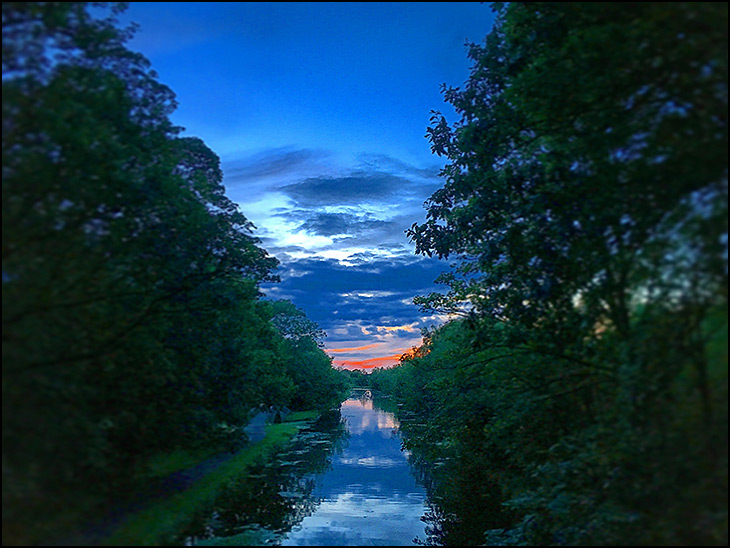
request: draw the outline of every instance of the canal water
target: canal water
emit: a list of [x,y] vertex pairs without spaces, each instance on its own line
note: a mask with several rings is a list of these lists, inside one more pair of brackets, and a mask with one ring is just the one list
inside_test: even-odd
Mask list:
[[317,545],[383,546],[410,546],[416,538],[425,539],[424,523],[420,520],[426,511],[424,489],[416,483],[407,460],[407,454],[402,451],[397,422],[393,414],[374,407],[372,399],[347,399],[340,408],[349,435],[348,442],[340,454],[333,455],[331,469],[317,478],[313,496],[320,501],[318,507],[289,533],[280,544],[290,546]]
[[201,514],[179,539],[183,544],[192,545],[374,546],[408,546],[427,539],[423,517],[427,511],[425,491],[414,478],[414,472],[408,461],[408,453],[401,450],[401,441],[396,416],[377,407],[371,399],[350,398],[341,404],[340,408],[322,416],[316,423],[300,432],[288,450],[277,458],[256,467],[237,482],[232,482],[211,508]]

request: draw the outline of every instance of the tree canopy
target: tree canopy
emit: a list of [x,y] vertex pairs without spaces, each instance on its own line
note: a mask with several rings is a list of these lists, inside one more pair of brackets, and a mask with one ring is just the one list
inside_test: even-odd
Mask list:
[[688,293],[708,297],[726,286],[727,271],[717,262],[726,248],[727,208],[727,32],[718,24],[727,14],[726,4],[632,4],[618,7],[607,4],[564,3],[521,3],[499,8],[497,24],[484,46],[472,45],[468,53],[474,62],[470,78],[463,88],[445,88],[445,96],[462,118],[451,125],[437,112],[428,133],[434,151],[449,161],[442,173],[446,184],[429,199],[427,223],[413,226],[410,233],[420,253],[457,258],[456,274],[444,279],[452,286],[448,301],[436,296],[422,304],[445,305],[468,301],[475,311],[531,324],[555,316],[558,325],[576,326],[567,320],[578,312],[591,330],[599,322],[608,322],[621,333],[628,333],[632,299],[678,300]]
[[263,301],[260,283],[275,281],[277,261],[262,248],[252,225],[225,194],[219,159],[199,138],[182,137],[168,117],[175,107],[174,93],[158,81],[147,60],[124,46],[131,31],[120,29],[115,17],[124,6],[73,2],[27,3],[3,3],[3,217],[3,539],[24,542],[35,517],[53,515],[57,505],[63,507],[73,492],[121,496],[150,455],[179,448],[210,446],[230,447],[246,441],[243,433],[251,408],[261,405],[324,406],[340,389],[339,379],[331,374],[330,360],[316,344],[299,349],[278,326],[285,323],[307,328],[296,337],[319,336],[319,330],[290,305]]
[[444,185],[427,201],[427,219],[409,230],[417,252],[452,260],[453,270],[440,278],[448,290],[415,299],[423,308],[448,312],[456,319],[428,333],[417,356],[392,369],[376,373],[369,384],[397,396],[403,415],[417,418],[404,426],[406,445],[431,466],[432,529],[435,542],[456,545],[727,544],[727,484],[727,3],[636,3],[626,4],[541,2],[496,4],[497,20],[485,43],[468,47],[473,64],[469,80],[461,87],[444,87],[444,96],[460,117],[452,123],[436,111],[427,134],[434,152],[445,158]]

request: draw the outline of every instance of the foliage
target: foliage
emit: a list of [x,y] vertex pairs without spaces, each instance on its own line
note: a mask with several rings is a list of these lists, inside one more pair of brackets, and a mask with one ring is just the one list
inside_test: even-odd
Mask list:
[[211,506],[218,496],[227,489],[228,485],[242,476],[241,471],[252,467],[268,459],[292,438],[305,423],[288,422],[283,424],[267,425],[267,435],[260,443],[242,450],[209,474],[197,481],[191,488],[168,499],[157,502],[128,519],[108,539],[104,539],[104,545],[155,545],[161,542],[173,542],[179,534],[180,528],[186,525],[201,509]]
[[722,236],[727,233],[727,67],[726,32],[721,24],[727,9],[726,4],[635,4],[620,10],[608,4],[527,3],[501,8],[497,25],[484,47],[472,46],[469,53],[475,64],[465,88],[447,88],[444,95],[462,116],[451,128],[443,117],[435,113],[429,133],[434,151],[449,160],[442,173],[446,184],[428,201],[428,221],[410,230],[418,252],[458,258],[457,272],[444,279],[451,285],[450,301],[422,299],[424,306],[466,302],[476,312],[533,326],[540,322],[558,347],[589,334],[601,323],[628,337],[630,311],[640,297],[682,306],[686,293],[710,300],[728,280],[716,258],[722,257]]
[[[315,340],[322,332],[289,303],[263,302],[258,284],[275,280],[276,260],[261,248],[252,225],[224,193],[219,159],[200,139],[181,136],[168,117],[176,105],[172,91],[158,82],[146,59],[124,47],[131,31],[119,29],[115,17],[122,5],[90,7],[87,3],[11,3],[3,3],[3,218],[3,539],[9,542],[24,542],[33,522],[46,519],[78,494],[123,499],[136,486],[129,476],[154,455],[182,449],[229,447],[245,441],[240,428],[248,422],[250,408],[260,405],[321,406],[338,391],[340,380]],[[282,322],[296,326],[282,332]]]
[[[620,379],[608,372],[587,369],[567,360],[501,344],[507,327],[490,319],[479,323],[455,320],[432,333],[427,353],[388,370],[375,371],[371,376],[371,387],[393,394],[397,402],[406,445],[425,471],[432,511],[428,516],[432,543],[453,545],[501,545],[682,544],[722,544],[725,532],[727,465],[726,441],[727,381],[727,311],[720,308],[702,328],[712,333],[717,347],[710,362],[711,384],[718,387],[713,397],[718,415],[707,425],[693,375],[691,358],[671,351],[662,356],[668,368],[676,368],[662,386],[641,384],[645,379]],[[600,352],[610,355],[619,350],[611,339]],[[641,405],[626,405],[628,391]]]
[[341,368],[340,373],[346,380],[349,388],[369,388],[371,385],[371,374],[365,373],[363,370],[357,369],[350,370]]
[[296,409],[305,409],[326,407],[340,402],[346,386],[345,380],[340,373],[333,368],[331,358],[322,351],[324,333],[315,322],[308,319],[303,311],[288,301],[276,301],[270,303],[271,322],[282,338],[279,345],[279,353],[287,376],[292,379],[295,390],[290,397],[290,405]]
[[463,88],[445,88],[445,97],[461,117],[453,124],[436,112],[429,133],[433,151],[445,157],[444,186],[427,201],[427,221],[409,230],[418,252],[454,260],[454,271],[441,277],[449,291],[415,299],[425,309],[449,312],[461,318],[427,334],[421,354],[390,370],[374,374],[370,383],[395,395],[401,406],[408,447],[432,466],[433,540],[450,544],[586,545],[599,544],[724,544],[727,537],[727,317],[727,4],[629,4],[549,3],[498,4],[498,20],[484,46],[471,45],[472,73]]

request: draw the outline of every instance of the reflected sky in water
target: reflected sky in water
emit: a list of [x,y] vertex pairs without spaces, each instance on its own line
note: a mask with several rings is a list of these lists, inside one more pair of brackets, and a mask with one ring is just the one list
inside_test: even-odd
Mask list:
[[425,524],[420,520],[426,510],[424,489],[416,483],[401,446],[394,415],[374,407],[371,400],[349,399],[342,404],[341,412],[350,433],[349,444],[340,454],[333,457],[332,469],[317,479],[314,495],[322,500],[315,513],[307,517],[284,538],[281,544],[287,546],[318,545],[323,546],[346,545],[411,545],[416,537],[425,539]]

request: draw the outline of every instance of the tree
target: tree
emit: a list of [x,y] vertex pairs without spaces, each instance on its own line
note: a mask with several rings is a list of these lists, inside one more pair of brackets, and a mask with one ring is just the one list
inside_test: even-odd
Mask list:
[[130,32],[118,29],[114,15],[124,6],[112,5],[110,17],[92,16],[88,3],[3,3],[3,233],[3,511],[12,526],[4,540],[34,542],[26,536],[36,516],[54,515],[54,508],[67,506],[69,494],[123,495],[120,489],[151,453],[197,444],[209,445],[247,421],[250,407],[261,402],[262,392],[257,380],[277,358],[277,336],[259,303],[261,281],[273,281],[277,262],[260,247],[251,223],[224,194],[218,157],[197,138],[181,138],[168,117],[175,105],[173,92],[158,82],[146,59],[124,47]]
[[[419,253],[452,259],[453,271],[441,277],[449,291],[416,298],[421,307],[458,313],[462,317],[433,332],[428,353],[384,374],[415,390],[395,389],[407,412],[416,413],[424,429],[414,428],[408,444],[423,454],[451,462],[457,479],[464,461],[468,486],[475,477],[496,478],[510,526],[487,532],[486,544],[726,544],[727,502],[721,487],[727,479],[727,4],[668,3],[616,4],[543,2],[496,4],[498,19],[484,46],[471,45],[472,73],[463,88],[445,88],[445,97],[461,118],[452,124],[435,112],[428,133],[433,151],[445,157],[444,186],[427,201],[427,220],[408,231]],[[465,520],[450,502],[446,486],[445,533],[457,535]],[[484,543],[488,517],[474,527],[470,543]]]
[[[426,306],[468,301],[476,312],[533,325],[554,320],[547,329],[585,333],[605,324],[628,338],[631,311],[638,298],[674,299],[699,283],[691,279],[701,267],[706,293],[718,295],[728,271],[695,248],[678,234],[678,218],[700,219],[703,232],[694,234],[717,259],[722,235],[727,233],[727,36],[723,24],[726,4],[634,4],[618,7],[606,4],[519,3],[497,7],[498,20],[484,47],[471,45],[472,73],[464,88],[447,88],[444,95],[462,117],[451,126],[437,112],[428,131],[433,150],[450,161],[442,172],[446,184],[428,200],[428,221],[409,230],[419,253],[458,258],[457,274],[445,278],[453,290],[446,301],[436,295],[421,301]],[[675,264],[671,284],[667,274],[673,259]],[[686,248],[680,260],[677,248]],[[662,256],[662,266],[652,261]]]
[[[415,300],[424,307],[464,311],[509,322],[507,345],[528,341],[539,351],[597,368],[613,367],[614,375],[642,378],[651,386],[666,368],[645,351],[644,327],[653,317],[672,316],[677,353],[692,361],[707,420],[713,414],[705,351],[707,336],[701,328],[710,311],[727,300],[727,34],[721,22],[727,14],[727,4],[630,4],[619,9],[609,4],[518,3],[497,7],[498,19],[484,47],[471,45],[469,53],[475,64],[464,88],[447,88],[444,95],[462,117],[451,126],[437,113],[428,132],[434,152],[449,159],[442,173],[446,184],[429,199],[427,221],[409,231],[419,253],[456,258],[456,270],[440,279],[451,287],[446,295],[435,294]],[[624,351],[602,355],[596,348],[607,341],[606,332],[616,336]],[[637,399],[629,390],[627,400]]]
[[322,340],[326,335],[324,331],[314,322],[307,317],[304,311],[298,308],[289,301],[281,300],[271,302],[272,312],[272,323],[284,338],[294,343],[307,339],[312,343],[321,348],[325,345]]
[[316,323],[306,317],[305,313],[289,301],[280,300],[267,303],[271,317],[271,323],[281,337],[280,354],[283,367],[295,388],[288,404],[301,409],[328,406],[339,403],[346,384],[346,379],[332,367],[332,360],[323,350],[325,333]]

